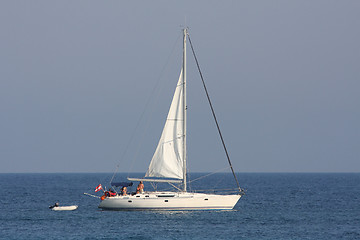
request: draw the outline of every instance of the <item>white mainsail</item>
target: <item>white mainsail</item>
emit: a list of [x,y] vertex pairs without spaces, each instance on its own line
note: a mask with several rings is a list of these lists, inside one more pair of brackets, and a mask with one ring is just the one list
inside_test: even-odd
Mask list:
[[168,178],[183,179],[184,163],[184,133],[185,135],[184,126],[184,96],[183,92],[184,90],[183,75],[182,77],[183,71],[181,71],[177,85],[163,131],[157,147],[145,176],[146,177],[155,177]]

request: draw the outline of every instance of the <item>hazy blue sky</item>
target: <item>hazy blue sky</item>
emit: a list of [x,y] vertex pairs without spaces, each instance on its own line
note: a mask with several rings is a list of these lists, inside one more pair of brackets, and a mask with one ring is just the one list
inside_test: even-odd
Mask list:
[[[0,172],[111,172],[120,161],[120,171],[145,172],[157,145],[180,70],[181,44],[181,27],[186,20],[230,154],[235,170],[241,172],[360,172],[360,1],[319,1],[268,1],[155,1],[3,1],[0,5]],[[188,125],[188,157],[190,171],[214,171],[226,167],[227,163],[211,117],[194,63],[189,53],[188,85]]]

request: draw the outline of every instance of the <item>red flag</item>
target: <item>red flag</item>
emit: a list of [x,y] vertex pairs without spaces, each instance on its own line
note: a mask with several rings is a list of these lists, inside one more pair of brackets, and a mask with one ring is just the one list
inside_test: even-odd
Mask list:
[[101,184],[100,184],[95,188],[95,192],[97,192],[103,189]]

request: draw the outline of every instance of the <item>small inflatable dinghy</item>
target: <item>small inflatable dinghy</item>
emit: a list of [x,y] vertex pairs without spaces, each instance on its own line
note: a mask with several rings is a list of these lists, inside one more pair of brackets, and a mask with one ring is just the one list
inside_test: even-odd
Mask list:
[[78,207],[77,205],[65,206],[59,206],[58,202],[57,204],[56,202],[55,205],[49,207],[51,210],[56,211],[72,211],[77,209]]
[[70,211],[75,210],[79,207],[77,205],[73,205],[71,206],[63,206],[53,207],[52,210],[55,211]]

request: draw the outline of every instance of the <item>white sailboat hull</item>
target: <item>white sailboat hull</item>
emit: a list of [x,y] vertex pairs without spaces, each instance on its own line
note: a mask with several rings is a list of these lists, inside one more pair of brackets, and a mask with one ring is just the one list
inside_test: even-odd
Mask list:
[[177,193],[171,192],[146,192],[143,194],[139,194],[132,196],[123,196],[107,197],[99,204],[99,208],[106,210],[228,210],[232,210],[242,195],[221,195],[211,194],[195,193],[181,192]]

